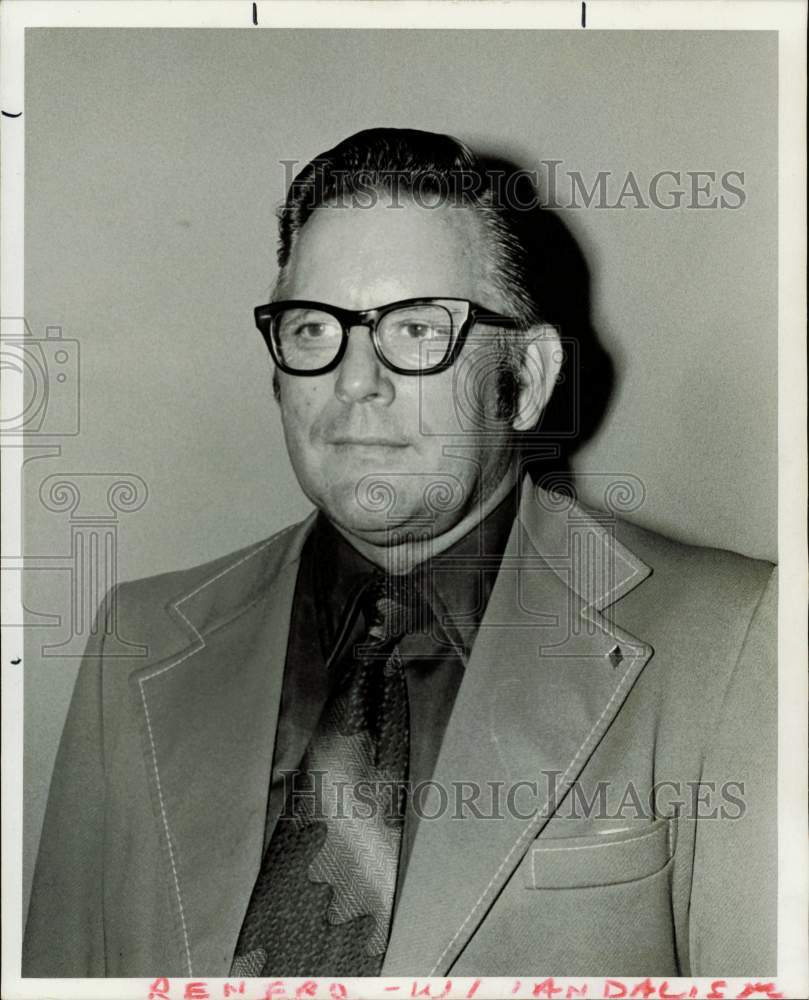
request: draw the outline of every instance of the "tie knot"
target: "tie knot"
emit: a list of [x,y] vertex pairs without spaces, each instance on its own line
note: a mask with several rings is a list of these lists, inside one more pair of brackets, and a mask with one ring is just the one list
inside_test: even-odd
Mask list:
[[380,576],[375,577],[369,586],[366,609],[369,623],[368,636],[371,642],[382,643],[397,639],[420,628],[420,601],[414,580],[410,577]]

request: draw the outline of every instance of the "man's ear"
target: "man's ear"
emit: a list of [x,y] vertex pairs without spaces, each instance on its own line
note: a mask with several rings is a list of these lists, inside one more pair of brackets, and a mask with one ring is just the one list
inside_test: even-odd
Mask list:
[[563,351],[557,328],[546,324],[539,324],[520,336],[524,342],[522,360],[518,372],[518,388],[515,411],[511,426],[518,431],[533,430],[550,398],[563,360]]

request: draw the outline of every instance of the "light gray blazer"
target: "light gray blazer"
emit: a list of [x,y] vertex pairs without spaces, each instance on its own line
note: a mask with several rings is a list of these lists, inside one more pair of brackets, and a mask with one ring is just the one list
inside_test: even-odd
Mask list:
[[[723,551],[688,547],[617,520],[588,512],[525,484],[519,513],[447,729],[424,811],[440,815],[420,822],[397,908],[383,975],[767,975],[775,972],[776,840],[776,693],[774,567]],[[124,584],[109,598],[121,637],[149,646],[146,660],[106,657],[101,628],[81,667],[55,766],[24,941],[24,976],[226,976],[262,855],[269,779],[294,585],[310,518],[261,543],[198,568]],[[502,790],[503,815],[443,805],[441,787],[451,796],[462,781]],[[607,817],[586,816],[586,803],[600,798]],[[647,813],[653,787],[659,791],[656,814]],[[704,785],[694,808],[691,788],[701,780]]]

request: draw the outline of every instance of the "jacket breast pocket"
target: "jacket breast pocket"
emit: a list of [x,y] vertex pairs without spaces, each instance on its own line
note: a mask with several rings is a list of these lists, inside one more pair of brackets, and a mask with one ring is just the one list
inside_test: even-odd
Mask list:
[[547,833],[565,832],[565,837],[541,835],[534,840],[453,970],[458,975],[509,976],[517,969],[525,975],[542,974],[551,968],[569,976],[603,976],[606,969],[620,969],[625,976],[678,975],[671,901],[671,878],[676,831],[676,821],[658,820],[622,824],[625,828],[592,834],[592,827],[581,825],[574,835],[571,823],[559,820]]
[[640,880],[661,871],[672,858],[674,849],[674,822],[667,819],[659,819],[653,822],[591,835],[549,839],[541,837],[531,846],[522,867],[524,877],[523,884],[526,889],[546,889],[582,888],[612,885]]

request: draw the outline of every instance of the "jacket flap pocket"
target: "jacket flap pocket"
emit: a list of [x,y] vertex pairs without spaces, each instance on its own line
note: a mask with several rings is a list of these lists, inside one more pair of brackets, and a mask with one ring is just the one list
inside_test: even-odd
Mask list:
[[535,889],[554,889],[606,885],[638,880],[660,871],[673,855],[673,822],[666,818],[631,828],[580,837],[549,839],[539,838],[529,850],[525,867],[525,887]]

